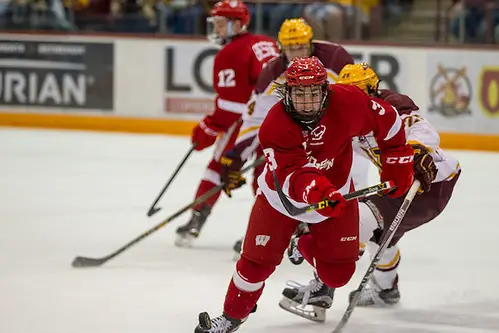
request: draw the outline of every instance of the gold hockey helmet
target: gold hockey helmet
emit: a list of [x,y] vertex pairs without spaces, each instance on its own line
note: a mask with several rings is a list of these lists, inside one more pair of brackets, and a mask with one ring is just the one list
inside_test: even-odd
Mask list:
[[338,75],[338,79],[336,83],[341,84],[355,85],[370,95],[376,93],[377,91],[380,80],[375,72],[366,62],[364,62],[357,64],[351,64],[345,65]]
[[299,44],[308,44],[311,42],[313,35],[312,28],[306,23],[304,19],[300,18],[295,18],[291,19],[286,19],[282,24],[279,31],[278,35],[278,39],[280,46],[285,46]]

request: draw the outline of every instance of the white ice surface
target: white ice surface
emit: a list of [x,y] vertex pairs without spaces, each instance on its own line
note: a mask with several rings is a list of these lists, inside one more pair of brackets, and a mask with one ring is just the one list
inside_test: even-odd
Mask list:
[[[214,315],[220,315],[226,289],[234,267],[231,249],[234,241],[243,235],[252,202],[250,188],[241,189],[231,200],[223,197],[214,211],[199,240],[192,249],[180,249],[173,246],[175,228],[188,218],[188,213],[99,269],[74,269],[69,265],[76,255],[100,257],[112,252],[190,201],[212,151],[194,153],[160,203],[163,210],[151,219],[146,217],[147,209],[188,148],[188,139],[179,137],[34,130],[0,129],[0,333],[174,333],[193,332],[199,312],[207,310]],[[455,332],[460,333],[499,332],[499,221],[497,217],[499,178],[499,154],[471,152],[453,152],[461,161],[463,172],[447,210],[435,221],[407,235],[401,243],[402,257],[400,272],[401,304],[391,309],[356,309],[345,333],[436,333]],[[367,260],[363,258],[352,281],[338,292],[325,324],[315,324],[280,310],[277,305],[281,291],[288,279],[308,282],[311,270],[307,265],[293,266],[285,260],[268,282],[256,313],[241,327],[240,332],[276,333],[330,332],[346,307],[348,292],[356,287],[367,266]],[[374,172],[370,180],[377,181]]]

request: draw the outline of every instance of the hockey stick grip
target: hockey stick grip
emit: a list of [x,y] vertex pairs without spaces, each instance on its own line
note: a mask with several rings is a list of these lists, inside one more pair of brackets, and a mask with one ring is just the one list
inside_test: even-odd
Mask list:
[[[388,181],[375,185],[371,186],[355,191],[349,193],[343,196],[348,201],[354,199],[360,199],[384,191],[389,190],[394,188],[394,184],[392,181]],[[319,210],[335,204],[336,204],[336,201],[331,201],[326,199],[311,205],[306,208],[305,212],[309,212]]]

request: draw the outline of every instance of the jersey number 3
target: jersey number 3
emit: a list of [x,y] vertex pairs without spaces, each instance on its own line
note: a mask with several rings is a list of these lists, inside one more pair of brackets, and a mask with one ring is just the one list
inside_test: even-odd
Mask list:
[[274,150],[271,148],[267,148],[263,150],[265,157],[266,157],[270,172],[276,170],[277,166],[277,162],[276,162],[274,154]]
[[371,106],[373,111],[378,111],[379,116],[380,115],[384,115],[385,114],[385,110],[384,107],[375,101],[371,100],[372,104],[372,106]]
[[218,72],[218,87],[226,88],[230,87],[234,87],[236,86],[235,75],[235,71],[232,69],[223,69]]

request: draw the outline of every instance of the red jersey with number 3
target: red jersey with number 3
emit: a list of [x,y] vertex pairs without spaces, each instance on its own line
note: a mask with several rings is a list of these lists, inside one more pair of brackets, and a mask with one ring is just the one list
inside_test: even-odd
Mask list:
[[279,56],[279,52],[276,44],[270,37],[247,33],[236,36],[216,54],[214,61],[213,80],[214,89],[216,93],[215,110],[213,114],[209,116],[210,123],[217,131],[221,132],[225,131],[246,112],[247,104],[255,87],[259,74],[267,62],[275,57]]
[[[274,105],[265,119],[259,131],[259,140],[267,160],[264,172],[258,177],[258,186],[272,207],[283,214],[290,217],[278,197],[274,184],[274,172],[284,193],[295,206],[302,207],[307,205],[304,198],[308,196],[307,192],[313,185],[317,177],[324,176],[343,194],[349,193],[351,178],[350,172],[352,163],[352,138],[372,132],[381,151],[406,144],[404,126],[395,108],[383,100],[370,97],[357,87],[348,85],[337,84],[329,86],[329,100],[327,108],[321,120],[312,130],[306,129],[293,120],[290,114],[286,112],[282,101]],[[291,218],[308,223],[319,223],[327,218],[316,212],[309,212]]]

